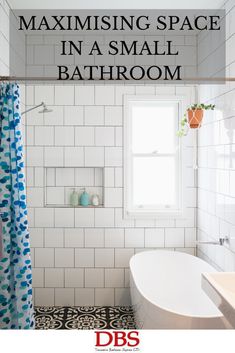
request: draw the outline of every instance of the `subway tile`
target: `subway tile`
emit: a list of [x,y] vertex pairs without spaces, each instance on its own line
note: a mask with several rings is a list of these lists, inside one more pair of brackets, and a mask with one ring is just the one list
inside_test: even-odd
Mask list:
[[94,227],[94,216],[95,210],[91,208],[78,208],[76,209],[75,210],[75,227]]
[[114,187],[115,179],[115,169],[113,168],[104,168],[104,183],[106,184],[104,184],[106,188],[109,187]]
[[109,249],[105,248],[107,249],[95,249],[95,267],[114,267],[114,249]]
[[47,85],[36,85],[35,88],[35,105],[37,105],[43,102],[47,104],[48,105],[53,105],[54,103],[54,87],[55,86],[46,84]]
[[80,289],[75,289],[75,305],[78,306],[94,306],[95,304],[95,300],[94,289],[88,288],[78,288]]
[[55,145],[60,146],[73,146],[75,142],[74,133],[75,135],[74,128],[72,127],[55,127]]
[[104,148],[102,147],[85,147],[85,166],[88,167],[100,167],[104,166]]
[[56,181],[55,173],[56,169],[54,168],[47,168],[45,172],[46,172],[46,186],[56,186],[56,184],[55,179]]
[[[79,125],[83,125],[84,121],[84,108],[79,106],[65,106],[64,109],[64,125],[69,125],[74,126]],[[76,91],[76,86],[75,89]]]
[[121,247],[119,248],[124,247],[124,229],[118,228],[106,228],[105,231],[105,247],[116,248]]
[[35,129],[34,126],[26,126],[25,131],[25,145],[29,146],[32,145],[32,146],[35,145],[35,132],[34,134]]
[[52,110],[49,114],[44,114],[44,124],[48,126],[54,126],[63,125],[63,117],[64,115],[63,110],[63,106],[58,106],[54,105],[52,106],[48,106],[49,109]]
[[35,211],[35,227],[54,227],[54,209],[48,208],[36,208]]
[[136,91],[136,95],[155,95],[155,87],[153,86],[148,85],[144,86],[140,85],[138,85],[135,87]]
[[33,85],[26,85],[26,94],[25,92],[27,99],[27,100],[28,105],[33,105],[35,104],[34,100],[34,96],[35,86]]
[[104,179],[103,172],[103,168],[95,168],[95,180],[94,184],[95,186],[99,186],[102,187],[103,185],[103,177]]
[[164,247],[164,229],[159,228],[155,229],[154,228],[152,229],[146,229],[145,232],[145,247]]
[[45,236],[45,247],[49,248],[50,247],[54,247],[54,248],[58,247],[62,247],[64,246],[64,242],[63,229],[59,228],[46,228],[44,238]]
[[168,247],[184,247],[184,228],[167,228],[165,231],[165,246]]
[[46,248],[36,248],[35,251],[35,267],[54,267],[54,249]]
[[35,167],[34,170],[35,170],[34,175],[35,181],[35,185],[33,186],[38,187],[44,187],[44,168],[42,167]]
[[30,187],[28,188],[27,189],[27,202],[29,207],[43,207],[44,205],[44,192],[43,188],[34,188]]
[[122,148],[118,147],[106,147],[105,150],[105,166],[108,167],[121,167],[122,165],[122,152],[123,154]]
[[104,107],[86,106],[85,109],[85,125],[90,125],[95,126],[104,125]]
[[105,106],[105,125],[110,126],[122,126],[123,122],[123,109],[122,107],[114,106]]
[[124,287],[124,269],[105,269],[105,287],[112,288]]
[[65,166],[68,167],[79,167],[84,166],[84,151],[83,147],[66,147],[64,148],[65,158]]
[[95,181],[94,180],[94,168],[79,168],[75,169],[75,185],[78,186],[94,186]]
[[116,126],[115,131],[115,146],[123,146],[123,129],[121,127],[117,128]]
[[95,226],[98,227],[113,227],[114,225],[114,209],[108,209],[96,208],[95,211]]
[[34,169],[33,167],[29,167],[27,168],[26,166],[25,170],[26,184],[27,187],[31,187],[35,186],[34,183]]
[[127,268],[129,267],[129,263],[130,259],[134,254],[134,249],[115,249],[115,267],[118,268]]
[[64,287],[64,269],[58,269],[50,268],[46,268],[45,271],[45,287],[49,287],[47,288],[53,287],[51,288],[58,287]]
[[101,229],[97,228],[86,228],[85,231],[85,247],[95,248],[102,247],[100,248],[104,247],[104,231],[101,227]]
[[55,267],[60,267],[62,268],[67,267],[74,267],[74,249],[57,248],[59,249],[55,249]]
[[27,167],[38,167],[43,166],[43,147],[39,147],[29,146],[27,148],[26,159],[26,163]]
[[104,269],[99,269],[96,268],[92,269],[85,269],[85,287],[88,288],[93,288],[104,287]]
[[123,270],[125,271],[125,285],[123,285],[127,288],[131,287],[130,286],[130,269],[128,268]]
[[93,127],[76,127],[75,130],[75,145],[78,146],[93,146],[95,141],[95,131]]
[[86,105],[84,106],[94,105],[94,86],[89,86],[84,85],[80,86],[75,86],[75,105]]
[[128,229],[129,228],[125,229],[125,247],[127,248],[131,248],[144,247],[144,229],[136,229],[132,228]]
[[53,306],[55,305],[54,298],[54,288],[36,288],[34,289],[35,295],[35,305],[38,306]]
[[77,269],[71,268],[69,269],[65,269],[65,287],[67,288],[71,287],[73,288],[80,287],[84,287],[84,270],[82,269]]
[[75,185],[75,172],[74,168],[58,168],[55,170],[56,174],[55,173],[56,181],[56,186],[60,186],[63,187],[67,186],[71,186],[71,187]]
[[129,288],[115,288],[115,305],[120,306],[127,306],[131,305],[130,291]]
[[114,105],[114,101],[115,97],[114,87],[109,85],[105,86],[96,85],[95,88],[95,104],[98,105],[103,105],[107,106],[110,105]]
[[68,228],[64,230],[64,239],[65,247],[72,247],[70,248],[83,247],[84,245],[84,230],[80,228],[76,228],[72,229],[70,228]]
[[55,166],[61,167],[64,165],[63,150],[63,148],[61,147],[45,147],[45,166],[48,167],[57,167]]
[[45,146],[49,146],[54,145],[54,131],[53,127],[36,126],[35,129],[35,145]]
[[196,228],[186,228],[185,231],[185,247],[195,247],[196,245]]
[[95,305],[98,306],[114,306],[114,289],[110,288],[100,289],[102,288],[98,288],[96,289],[95,290]]
[[65,204],[64,189],[63,187],[47,187],[46,190],[46,204],[49,205],[63,205]]
[[94,249],[75,249],[75,267],[80,267],[85,268],[90,267],[94,267]]
[[33,288],[38,288],[42,287],[43,289],[44,285],[44,269],[42,268],[32,268],[32,278]]
[[[46,63],[48,65],[53,65],[54,63],[54,49],[52,46],[38,45],[34,47],[35,54],[34,59],[34,64],[40,66],[46,65],[44,64]],[[46,89],[46,86],[45,87]]]
[[28,211],[27,209],[28,213],[27,215],[28,219],[29,227],[36,227],[35,220],[35,209],[33,208],[28,207]]
[[123,189],[121,188],[106,188],[105,191],[105,207],[122,207],[123,203]]
[[55,288],[55,306],[73,306],[75,305],[74,290],[75,289],[67,288]]
[[72,86],[64,85],[66,86],[59,86],[55,85],[55,105],[74,105],[74,91],[75,87],[74,85]]
[[115,132],[114,128],[110,127],[96,127],[95,130],[95,145],[98,146],[114,146],[115,142]]
[[35,248],[38,247],[43,247],[44,245],[44,233],[42,228],[31,228],[29,229],[30,239],[30,243],[31,247]]
[[73,208],[69,209],[63,208],[57,208],[59,209],[55,209],[55,226],[59,228],[60,227],[70,227],[70,228],[74,227],[74,210]]

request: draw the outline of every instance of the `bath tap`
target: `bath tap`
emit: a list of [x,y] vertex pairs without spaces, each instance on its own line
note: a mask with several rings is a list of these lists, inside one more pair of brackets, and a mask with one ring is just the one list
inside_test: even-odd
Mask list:
[[226,237],[220,237],[218,241],[196,241],[196,244],[200,245],[200,244],[204,245],[202,244],[214,245],[218,245],[222,246],[226,243],[229,243],[229,237],[225,236]]

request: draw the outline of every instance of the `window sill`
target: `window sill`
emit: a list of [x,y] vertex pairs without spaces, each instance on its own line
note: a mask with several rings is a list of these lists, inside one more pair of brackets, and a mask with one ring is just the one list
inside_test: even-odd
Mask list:
[[147,211],[139,210],[141,211],[134,210],[130,211],[126,210],[124,212],[124,218],[127,219],[184,219],[185,217],[185,212],[182,210],[163,211],[155,211],[145,210]]

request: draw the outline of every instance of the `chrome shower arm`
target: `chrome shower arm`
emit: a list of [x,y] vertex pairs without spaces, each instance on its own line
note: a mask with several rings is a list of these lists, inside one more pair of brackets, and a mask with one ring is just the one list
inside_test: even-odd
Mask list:
[[20,114],[23,115],[29,112],[38,108],[42,106],[45,106],[45,104],[46,103],[42,102],[40,104],[25,111]]

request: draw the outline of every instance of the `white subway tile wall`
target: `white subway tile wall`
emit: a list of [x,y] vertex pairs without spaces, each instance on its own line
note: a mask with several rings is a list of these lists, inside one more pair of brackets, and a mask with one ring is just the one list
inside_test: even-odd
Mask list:
[[[176,249],[194,254],[195,244],[195,187],[191,177],[187,178],[188,203],[185,219],[165,219],[159,220],[123,219],[123,94],[157,94],[159,86],[107,86],[96,86],[76,85],[72,88],[56,86],[53,90],[55,96],[50,96],[57,113],[58,125],[55,118],[45,121],[41,126],[40,115],[37,121],[27,120],[28,127],[32,127],[36,137],[27,146],[28,202],[33,216],[29,218],[33,253],[35,250],[35,304],[46,303],[46,294],[41,289],[53,290],[53,295],[48,300],[48,304],[61,305],[125,305],[130,303],[129,290],[129,259],[139,250],[161,248]],[[104,205],[98,208],[69,208],[69,197],[74,186],[77,190],[85,186],[88,192],[99,193]],[[192,100],[194,96],[194,87],[168,87],[167,90],[173,95],[182,94],[187,95]],[[37,86],[27,86],[27,95],[33,104],[38,90]],[[193,177],[191,153],[184,158],[188,174]],[[37,173],[41,173],[42,181],[39,187],[35,183]],[[190,137],[185,146],[186,151],[193,149]],[[58,110],[59,100],[67,105]],[[42,97],[44,90],[39,88],[41,99],[47,97]],[[67,99],[62,97],[63,94],[72,96]]]
[[[199,162],[198,177],[198,240],[218,240],[219,237],[227,236],[235,238],[235,196],[234,192],[235,186],[235,138],[234,140],[235,118],[234,104],[235,96],[235,86],[233,82],[227,82],[226,84],[200,87],[199,92],[199,100],[209,104],[211,103],[216,105],[215,111],[205,114],[204,123],[199,132],[198,141],[198,164]],[[235,271],[235,248],[228,245],[225,247],[198,245],[198,255],[207,261],[211,263],[220,270],[229,271]],[[226,9],[226,68],[228,77],[234,77],[235,72],[234,57],[235,29],[234,25],[235,19],[235,4],[233,0],[228,0],[223,7]],[[185,232],[185,238],[186,246],[189,246],[194,241],[195,235],[193,230],[189,230]]]

